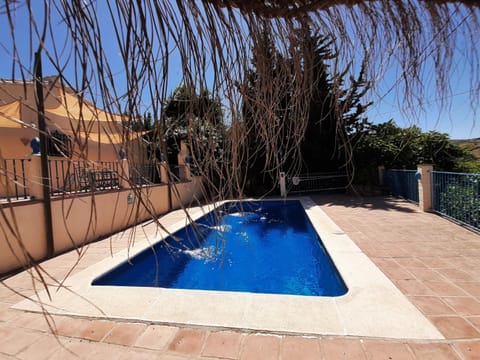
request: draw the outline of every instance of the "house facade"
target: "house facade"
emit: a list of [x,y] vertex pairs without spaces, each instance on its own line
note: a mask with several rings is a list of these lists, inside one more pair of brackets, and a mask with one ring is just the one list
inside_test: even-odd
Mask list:
[[[122,152],[132,157],[142,157],[142,147],[141,134],[129,131],[126,127],[122,126],[122,116],[102,110],[67,87],[63,87],[57,77],[49,77],[44,79],[44,104],[48,143],[48,155],[67,158],[72,160],[105,161],[116,161]],[[24,157],[32,153],[31,140],[38,136],[38,114],[34,91],[35,85],[34,81],[14,81],[0,80],[0,158],[6,159]]]

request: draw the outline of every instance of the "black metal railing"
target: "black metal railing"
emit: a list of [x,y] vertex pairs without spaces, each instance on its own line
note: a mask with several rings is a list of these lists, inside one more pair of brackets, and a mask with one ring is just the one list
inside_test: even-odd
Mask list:
[[66,194],[71,193],[104,190],[119,189],[119,166],[118,162],[98,162],[63,160],[49,160],[49,168],[51,192],[52,195]]
[[160,171],[160,165],[156,163],[152,162],[153,163],[141,164],[133,164],[130,168],[130,180],[133,184],[140,185],[147,185],[158,184],[162,183]]
[[[82,160],[74,160],[49,158],[48,163],[48,168],[50,180],[50,194],[54,196],[84,192],[120,189],[120,169],[120,163],[116,161],[110,162],[97,162]],[[26,170],[28,159],[0,159],[0,199],[4,201],[11,199],[29,199]],[[136,165],[130,165],[130,182],[141,186],[158,184],[162,183],[160,164],[155,163]],[[174,182],[185,181],[187,177],[187,166],[175,166],[171,168],[172,174],[171,180]]]
[[0,198],[4,201],[14,200],[29,199],[28,190],[26,180],[26,159],[2,159],[0,162],[1,165],[0,170]]

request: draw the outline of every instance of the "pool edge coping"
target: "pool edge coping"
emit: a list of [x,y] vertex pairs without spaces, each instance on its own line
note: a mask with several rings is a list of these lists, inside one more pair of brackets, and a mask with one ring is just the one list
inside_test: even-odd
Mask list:
[[[109,286],[94,287],[90,285],[92,280],[125,260],[129,251],[131,257],[149,246],[148,240],[138,242],[133,250],[124,249],[88,267],[67,280],[67,286],[83,298],[62,289],[55,294],[53,301],[49,301],[44,291],[38,295],[52,314],[97,318],[130,320],[169,324],[179,324],[253,331],[321,335],[361,336],[383,338],[439,340],[444,338],[434,325],[412,304],[361,250],[323,211],[310,197],[295,197],[287,200],[300,200],[310,221],[324,244],[325,248],[349,290],[346,294],[338,297],[324,297],[187,290],[153,288],[135,288],[133,295],[126,289]],[[33,301],[24,300],[12,307],[28,311],[43,311]],[[170,232],[176,231],[186,224],[184,219],[167,226]],[[207,213],[203,208],[194,208],[191,217],[196,219]],[[206,206],[209,211],[225,202],[238,200],[227,200]],[[202,311],[191,310],[191,302],[201,305]],[[83,299],[89,299],[104,311],[99,310]],[[262,201],[280,200],[273,198]],[[111,291],[118,297],[112,298]],[[381,314],[381,318],[372,315]]]

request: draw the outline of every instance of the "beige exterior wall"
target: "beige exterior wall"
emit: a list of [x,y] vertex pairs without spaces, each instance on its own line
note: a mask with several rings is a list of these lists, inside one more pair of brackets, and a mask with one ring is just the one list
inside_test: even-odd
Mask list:
[[[27,128],[0,128],[0,157],[4,159],[19,158],[24,158],[32,153],[32,150],[30,146],[30,141],[33,137],[38,136],[38,132],[36,130]],[[25,139],[25,143],[22,142],[22,138]]]
[[[58,130],[72,138],[73,154],[72,159],[85,159],[95,161],[113,161],[118,160],[118,152],[121,147],[128,148],[129,158],[138,158],[144,156],[142,142],[132,136],[128,139],[122,138],[122,130],[119,124],[120,116],[105,112],[86,101],[82,107],[83,122],[79,122],[79,111],[78,100],[71,89],[65,88],[65,97],[59,82],[54,85],[53,78],[45,78],[44,87],[46,128],[51,131]],[[33,137],[38,136],[38,119],[34,94],[34,85],[33,81],[27,81],[24,86],[23,81],[15,82],[0,80],[0,107],[20,100],[21,104],[19,112],[15,117],[22,121],[25,125],[16,124],[14,128],[4,127],[0,124],[0,158],[19,158],[31,153],[29,142]],[[22,139],[28,139],[27,145],[22,144]],[[78,136],[73,136],[73,128]]]
[[45,227],[43,205],[41,202],[29,202],[28,205],[23,205],[8,207],[0,207],[1,214],[0,221],[0,274],[16,269],[29,262],[25,254],[28,252],[33,259],[42,259],[47,255],[45,233]]
[[[36,106],[34,92],[34,85],[33,81],[27,81],[25,87],[22,81],[15,82],[0,80],[0,105],[7,104],[21,99],[22,101],[21,114],[24,122],[28,124],[32,123],[37,124],[37,119]],[[49,79],[51,78],[45,78],[45,82],[46,84],[44,88],[45,107],[46,109],[58,107],[61,103],[59,95],[60,93],[60,86],[53,86]]]
[[[138,191],[126,190],[98,193],[68,198],[58,198],[52,200],[52,210],[55,253],[60,253],[86,244],[138,223],[168,212],[168,185],[145,187]],[[27,259],[22,255],[19,238],[35,260],[42,260],[46,255],[46,245],[43,204],[39,202],[29,203],[2,208],[7,220],[0,218],[0,274],[14,270],[28,263]],[[173,209],[182,206],[190,206],[195,199],[200,199],[202,195],[202,183],[200,177],[194,177],[191,182],[176,183],[176,191],[172,191],[172,197]],[[9,230],[9,225],[16,221],[19,225],[18,229],[13,232]],[[133,204],[129,200],[129,195],[133,195]]]

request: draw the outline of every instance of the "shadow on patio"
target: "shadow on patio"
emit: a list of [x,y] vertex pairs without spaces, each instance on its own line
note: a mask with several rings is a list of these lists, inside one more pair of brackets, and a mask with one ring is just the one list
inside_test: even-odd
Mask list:
[[319,205],[324,206],[342,206],[356,208],[358,207],[370,210],[375,210],[396,211],[414,213],[419,211],[411,207],[410,204],[402,200],[391,197],[370,197],[352,196],[336,194],[337,195],[314,195],[310,197]]

